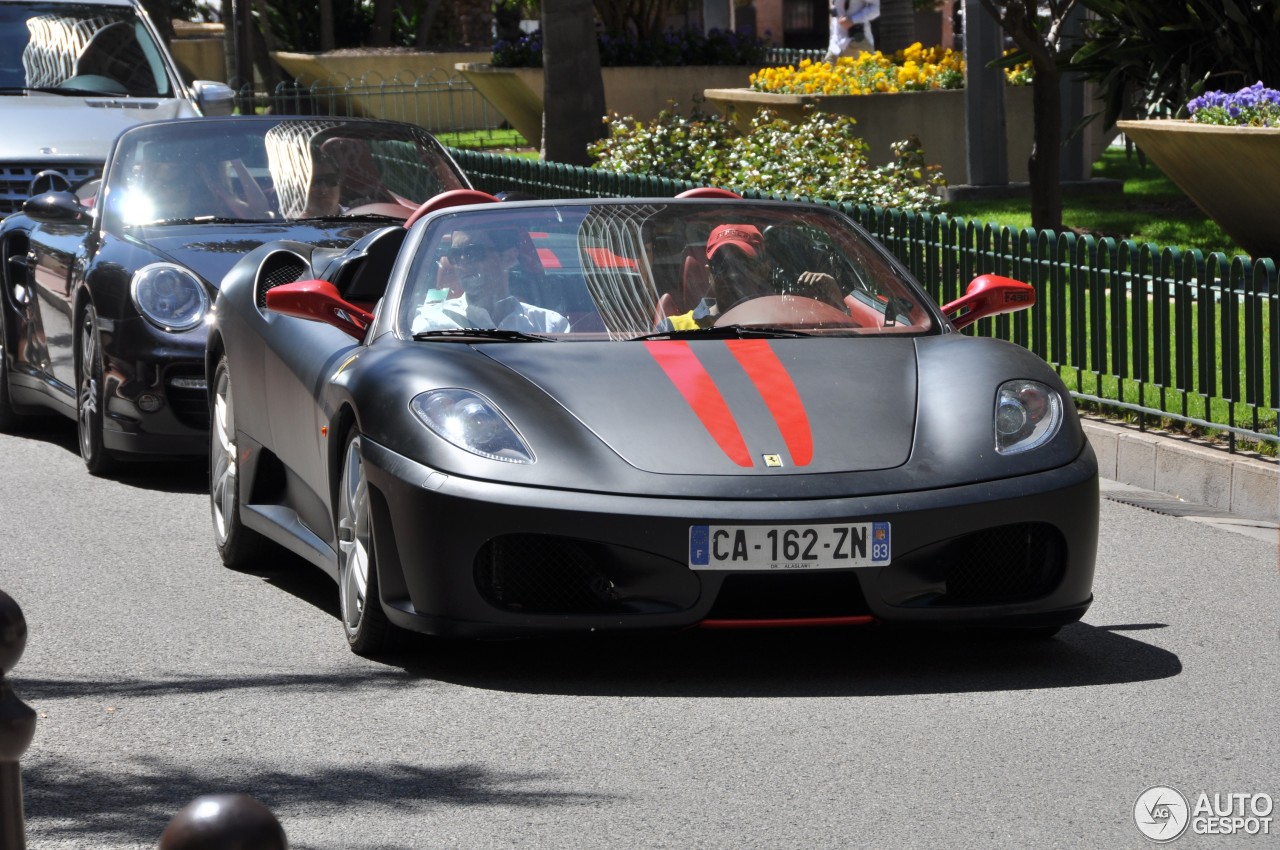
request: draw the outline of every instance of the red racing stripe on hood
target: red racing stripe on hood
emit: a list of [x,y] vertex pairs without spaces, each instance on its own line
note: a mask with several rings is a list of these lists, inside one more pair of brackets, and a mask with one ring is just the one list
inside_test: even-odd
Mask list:
[[736,464],[743,467],[753,467],[753,462],[740,429],[723,397],[709,374],[693,352],[687,341],[668,340],[644,342],[645,347],[687,402],[712,437],[729,458]]
[[803,402],[789,374],[766,339],[756,340],[731,340],[726,343],[761,395],[780,430],[795,466],[807,466],[814,455],[812,433]]

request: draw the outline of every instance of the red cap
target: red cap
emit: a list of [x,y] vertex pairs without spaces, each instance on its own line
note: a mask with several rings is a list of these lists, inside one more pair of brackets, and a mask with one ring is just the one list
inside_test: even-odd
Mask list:
[[757,258],[764,244],[763,236],[757,227],[751,225],[737,224],[724,224],[713,229],[706,243],[707,257],[709,261],[719,249],[726,245],[734,245],[751,258]]

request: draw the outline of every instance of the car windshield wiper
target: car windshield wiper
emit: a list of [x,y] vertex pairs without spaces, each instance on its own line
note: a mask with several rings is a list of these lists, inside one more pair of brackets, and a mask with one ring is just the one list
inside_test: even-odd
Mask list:
[[276,219],[250,219],[235,217],[223,217],[211,215],[205,216],[165,218],[138,222],[130,222],[129,226],[161,226],[191,224],[223,223],[242,224],[266,221],[274,222]]
[[788,328],[765,326],[753,326],[730,324],[730,325],[701,328],[665,331],[661,331],[630,338],[630,341],[703,338],[708,339],[737,338],[799,338],[813,336],[807,332]]
[[104,92],[100,90],[76,87],[54,86],[37,86],[33,87],[0,87],[0,95],[24,94],[29,93],[43,93],[68,96],[122,97],[128,97],[129,93],[125,89],[118,92]]
[[417,341],[463,341],[474,340],[528,342],[554,342],[555,340],[548,337],[515,330],[488,328],[454,328],[418,332],[413,334],[413,339]]

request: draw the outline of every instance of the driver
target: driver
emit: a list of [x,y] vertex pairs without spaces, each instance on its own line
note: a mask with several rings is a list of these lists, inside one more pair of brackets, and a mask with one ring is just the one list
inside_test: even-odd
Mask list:
[[737,304],[752,298],[773,294],[770,265],[764,254],[764,237],[756,226],[745,224],[724,224],[713,229],[705,245],[713,297],[705,298],[693,309],[685,313],[666,317],[659,327],[659,331],[690,330],[712,326],[720,315]]
[[[693,309],[685,313],[666,317],[658,326],[658,332],[689,330],[712,327],[720,316],[735,306],[753,298],[778,294],[772,282],[772,265],[765,254],[765,240],[759,228],[746,224],[724,224],[713,229],[706,243],[706,250],[711,288],[714,297],[705,298]],[[826,273],[806,271],[801,274],[789,294],[823,300],[838,307],[842,304],[835,278]]]
[[463,291],[460,296],[437,302],[429,301],[419,308],[413,323],[413,332],[442,329],[471,328],[515,330],[530,333],[569,333],[570,322],[558,312],[522,302],[510,294],[509,276],[519,257],[514,233],[508,231],[470,230],[454,230],[449,249],[442,263],[445,269],[456,272],[458,283]]

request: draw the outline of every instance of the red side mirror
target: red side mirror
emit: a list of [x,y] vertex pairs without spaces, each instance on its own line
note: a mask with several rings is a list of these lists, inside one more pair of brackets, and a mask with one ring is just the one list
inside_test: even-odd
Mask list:
[[983,318],[1000,314],[1014,312],[1032,307],[1035,302],[1035,292],[1032,286],[1016,280],[992,274],[985,274],[976,278],[967,286],[965,295],[942,307],[943,311],[959,330]]
[[266,292],[266,308],[273,312],[302,319],[321,322],[337,328],[361,341],[373,319],[373,314],[343,300],[331,282],[320,280],[305,280],[273,287]]

